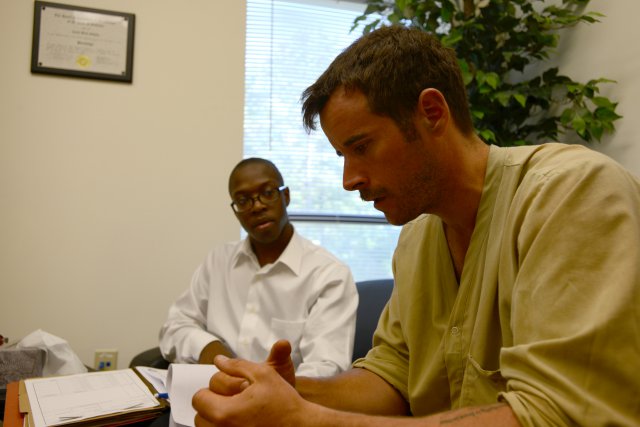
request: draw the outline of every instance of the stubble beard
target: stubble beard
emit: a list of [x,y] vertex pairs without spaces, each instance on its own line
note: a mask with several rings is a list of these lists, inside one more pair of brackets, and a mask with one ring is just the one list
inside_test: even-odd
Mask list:
[[434,167],[427,163],[417,171],[419,172],[399,190],[402,197],[399,202],[397,210],[399,214],[397,218],[390,218],[387,215],[387,220],[394,225],[403,225],[415,219],[422,214],[436,213],[437,205],[441,199],[441,192],[442,184],[439,179]]

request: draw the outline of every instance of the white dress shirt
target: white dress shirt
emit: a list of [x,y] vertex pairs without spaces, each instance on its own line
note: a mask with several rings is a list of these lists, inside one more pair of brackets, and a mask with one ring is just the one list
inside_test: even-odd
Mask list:
[[160,332],[160,348],[164,357],[178,363],[196,363],[203,348],[212,341],[217,340],[225,343],[241,358],[257,362],[265,361],[273,343],[279,339],[287,339],[292,345],[292,357],[298,375],[311,376],[329,376],[349,368],[352,356],[358,295],[350,269],[326,250],[304,238],[295,231],[286,249],[274,263],[260,266],[248,239],[224,244],[212,250],[194,274],[190,286],[170,308],[168,318]]

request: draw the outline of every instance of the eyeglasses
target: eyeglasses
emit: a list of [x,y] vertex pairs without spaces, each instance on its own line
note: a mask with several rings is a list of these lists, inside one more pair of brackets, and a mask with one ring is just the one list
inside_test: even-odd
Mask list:
[[246,212],[252,209],[256,200],[259,200],[263,204],[268,205],[272,204],[278,200],[281,192],[288,187],[283,185],[275,189],[268,188],[263,190],[254,197],[247,197],[243,196],[237,199],[232,201],[230,205],[236,214]]

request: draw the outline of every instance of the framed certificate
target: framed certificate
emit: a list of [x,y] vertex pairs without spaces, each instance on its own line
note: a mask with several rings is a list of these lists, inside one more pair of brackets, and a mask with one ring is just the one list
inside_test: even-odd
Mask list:
[[132,82],[133,66],[133,51],[135,20],[135,14],[124,13],[39,1],[35,1],[31,72],[36,73],[43,73],[126,82]]

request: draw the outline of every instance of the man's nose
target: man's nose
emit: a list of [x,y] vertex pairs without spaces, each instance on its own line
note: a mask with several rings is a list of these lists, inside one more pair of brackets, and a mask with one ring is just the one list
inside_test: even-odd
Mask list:
[[353,191],[361,189],[366,186],[367,182],[365,175],[361,166],[356,163],[358,162],[349,161],[345,159],[343,169],[343,188],[348,191]]
[[253,197],[252,211],[257,211],[262,210],[267,208],[267,204],[262,201],[258,196],[254,196],[256,197]]

